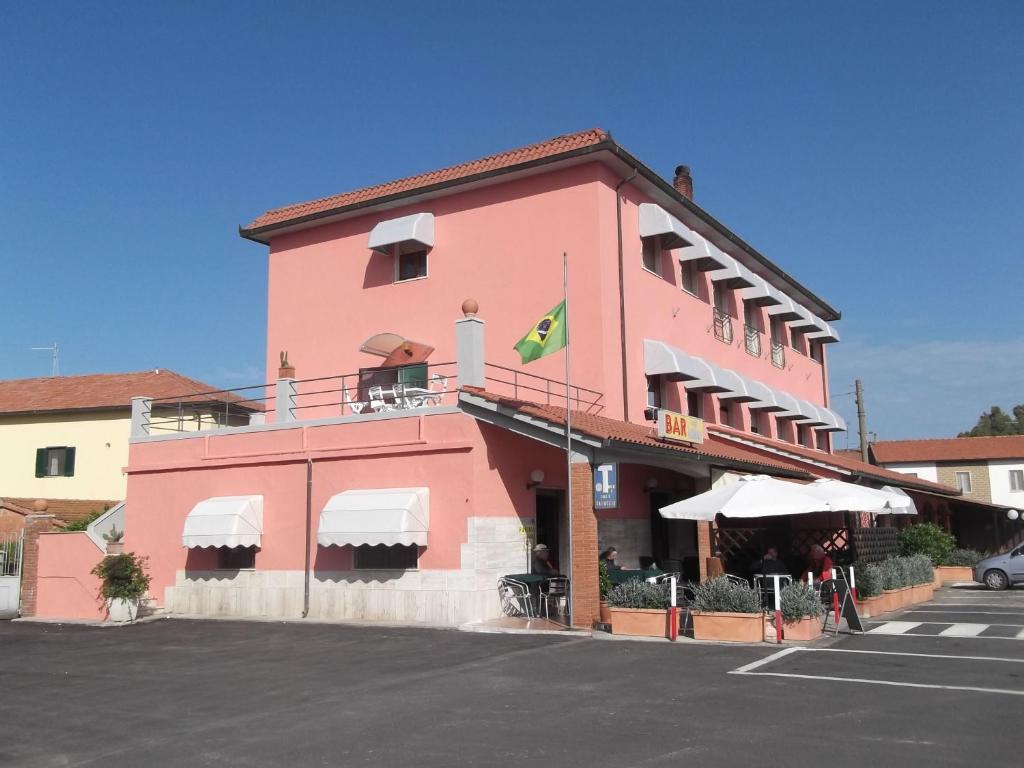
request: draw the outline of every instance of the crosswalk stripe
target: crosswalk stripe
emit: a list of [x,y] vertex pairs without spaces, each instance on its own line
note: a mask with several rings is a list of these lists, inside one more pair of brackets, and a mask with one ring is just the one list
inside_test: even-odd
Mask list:
[[869,630],[869,633],[878,634],[903,634],[921,625],[920,622],[889,621]]
[[961,623],[955,623],[938,634],[945,636],[972,637],[976,636],[989,627],[985,624]]
[[1024,640],[1024,629],[1021,630],[1021,631],[1017,633],[1016,638]]

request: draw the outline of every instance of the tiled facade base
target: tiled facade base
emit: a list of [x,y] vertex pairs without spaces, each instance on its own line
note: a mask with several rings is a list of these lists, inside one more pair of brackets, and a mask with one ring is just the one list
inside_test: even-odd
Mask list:
[[[468,542],[461,546],[461,570],[314,572],[310,581],[310,618],[328,620],[362,620],[456,626],[471,621],[480,621],[497,617],[500,612],[496,583],[498,576],[528,571],[528,538],[520,518],[470,518],[468,522]],[[178,572],[175,586],[166,590],[166,607],[171,613],[229,617],[299,618],[303,607],[304,574],[301,570],[289,571],[250,571]]]
[[649,519],[604,519],[598,518],[598,549],[603,552],[608,546],[615,546],[619,554],[617,563],[624,568],[635,569],[640,567],[639,556],[650,556],[652,552],[651,523]]

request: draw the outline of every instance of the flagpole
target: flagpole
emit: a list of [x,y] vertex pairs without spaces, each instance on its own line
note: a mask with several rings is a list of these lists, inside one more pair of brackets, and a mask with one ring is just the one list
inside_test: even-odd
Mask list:
[[570,354],[570,333],[568,295],[568,279],[567,252],[563,252],[563,294],[565,325],[565,370],[566,392],[566,444],[567,484],[566,501],[568,532],[570,589],[568,611],[568,626],[573,626],[575,595],[572,582],[574,557],[573,544],[572,468],[571,427]]

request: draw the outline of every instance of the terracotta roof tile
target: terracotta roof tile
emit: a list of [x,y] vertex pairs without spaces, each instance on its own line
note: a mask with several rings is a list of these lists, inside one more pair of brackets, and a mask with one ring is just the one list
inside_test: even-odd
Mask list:
[[1024,458],[1024,435],[885,441],[876,442],[871,445],[871,451],[876,461],[882,464],[919,461],[976,461],[992,459],[1017,459]]
[[[147,396],[155,398],[178,398],[190,402],[225,401],[240,402],[241,398],[232,393],[196,397],[196,393],[209,393],[216,389],[210,385],[165,369],[132,373],[83,375],[38,378],[0,381],[0,415],[7,414],[106,408],[129,408],[133,396]],[[251,410],[263,410],[259,404],[247,403],[241,407]]]
[[860,459],[843,452],[828,453],[787,442],[775,440],[714,425],[709,431],[738,438],[763,446],[767,450],[782,451],[795,456],[825,464],[829,464],[840,469],[853,472],[886,484],[897,484],[903,487],[912,488],[953,496],[959,495],[959,491],[949,486],[925,480],[870,464],[863,463]]
[[550,158],[575,150],[597,145],[609,139],[609,134],[601,129],[596,128],[580,132],[563,135],[544,141],[433,171],[323,198],[270,210],[257,217],[244,230],[253,230],[327,212],[347,206],[452,181],[467,179],[476,175],[509,168],[533,161]]
[[[652,427],[617,420],[574,410],[571,415],[573,433],[581,433],[597,439],[675,451],[749,465],[753,468],[769,469],[807,476],[809,470],[781,461],[773,461],[758,454],[710,436],[703,444],[687,444],[661,440],[656,435]],[[539,404],[498,395],[476,388],[464,387],[463,391],[525,415],[541,419],[555,425],[564,427],[566,410],[560,407]]]
[[[95,511],[106,511],[120,502],[112,500],[53,499],[47,499],[48,507],[45,513],[52,514],[60,520],[67,523],[82,519]],[[25,514],[30,514],[34,513],[35,498],[21,498],[5,497],[0,500],[0,505]]]

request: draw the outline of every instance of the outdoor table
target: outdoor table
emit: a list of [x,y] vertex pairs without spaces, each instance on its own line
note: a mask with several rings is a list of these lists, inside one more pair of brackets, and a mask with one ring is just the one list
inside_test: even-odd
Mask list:
[[530,594],[532,603],[536,612],[539,608],[540,590],[541,584],[551,578],[559,577],[564,578],[561,574],[552,574],[548,575],[532,573],[525,573],[521,574],[508,574],[504,578],[516,581],[525,584]]
[[609,579],[612,583],[618,585],[634,579],[642,581],[655,577],[664,575],[664,572],[659,569],[633,570],[611,570],[607,571]]

